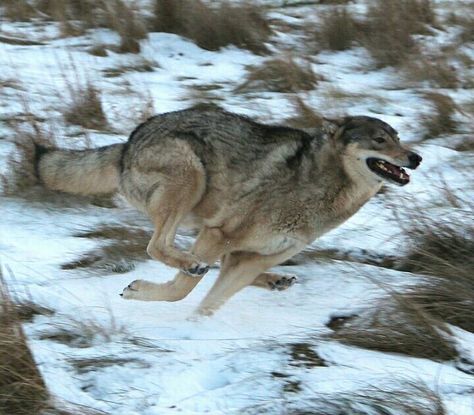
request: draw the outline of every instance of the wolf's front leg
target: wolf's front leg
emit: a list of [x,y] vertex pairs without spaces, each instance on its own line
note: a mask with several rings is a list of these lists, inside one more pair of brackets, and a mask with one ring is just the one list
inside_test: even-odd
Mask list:
[[125,287],[121,295],[125,299],[133,299],[143,301],[169,301],[171,302],[180,300],[187,296],[202,278],[203,277],[193,277],[181,272],[179,272],[174,279],[165,283],[158,284],[144,280],[135,280]]

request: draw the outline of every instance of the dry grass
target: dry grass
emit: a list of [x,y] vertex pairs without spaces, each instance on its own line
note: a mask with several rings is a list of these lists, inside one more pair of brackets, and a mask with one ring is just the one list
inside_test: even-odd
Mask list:
[[103,109],[99,91],[90,83],[86,83],[86,85],[73,85],[69,82],[68,86],[70,94],[70,103],[69,107],[65,109],[63,115],[66,122],[90,129],[100,130],[104,130],[108,129],[107,119]]
[[88,348],[93,346],[98,343],[107,343],[115,341],[119,338],[129,337],[125,327],[118,324],[111,314],[110,321],[106,324],[93,319],[77,318],[71,318],[69,321],[56,324],[53,330],[43,332],[39,337],[40,340],[47,340],[61,343],[76,348]]
[[401,381],[396,384],[392,383],[386,385],[368,386],[352,392],[340,393],[333,395],[315,393],[315,398],[305,402],[306,411],[288,409],[285,413],[289,415],[341,415],[345,414],[370,415],[391,415],[395,414],[414,415],[446,415],[447,413],[440,396],[425,384],[413,381]]
[[104,57],[108,56],[107,47],[106,45],[102,44],[96,44],[88,49],[87,52],[92,55],[98,57]]
[[133,365],[134,367],[147,368],[151,366],[149,364],[141,360],[134,358],[101,357],[93,358],[75,359],[70,362],[76,371],[81,374],[90,372],[109,367],[116,366]]
[[314,349],[310,343],[302,342],[296,343],[289,343],[290,358],[289,364],[293,366],[311,368],[320,367],[324,367],[328,366],[326,362],[322,359]]
[[412,36],[414,34],[423,33],[427,33],[429,25],[434,25],[436,20],[431,0],[400,0],[387,2],[383,0],[377,0],[369,7],[365,29],[366,33],[361,39],[363,44],[371,54],[375,61],[378,67],[393,66],[397,66],[406,62],[409,57],[416,51],[416,44]]
[[263,92],[274,92],[287,93],[310,90],[314,89],[321,77],[316,75],[309,63],[298,64],[292,57],[286,58],[274,58],[264,61],[261,65],[249,67],[247,77],[244,83],[239,86],[235,91],[244,92],[252,92],[256,91]]
[[35,10],[27,0],[0,0],[0,7],[4,7],[4,17],[10,20],[15,21],[28,21],[36,15]]
[[262,9],[251,3],[235,4],[228,2],[217,2],[211,6],[200,0],[155,0],[154,4],[155,16],[152,28],[156,31],[175,33],[187,37],[195,42],[199,47],[209,50],[216,50],[232,44],[238,47],[247,49],[260,54],[267,52],[266,42],[271,33],[270,28],[264,16]]
[[427,82],[429,87],[436,88],[456,89],[460,86],[460,81],[455,67],[449,64],[445,56],[440,56],[436,57],[432,56],[422,56],[417,59],[410,59],[403,65],[404,75],[407,80],[413,82]]
[[134,269],[136,261],[144,261],[149,259],[146,250],[148,244],[151,238],[152,232],[138,227],[116,226],[104,225],[98,227],[93,230],[77,234],[74,236],[85,238],[104,240],[108,242],[103,247],[95,249],[84,254],[79,259],[62,265],[62,268],[67,270],[85,268],[92,269],[98,272],[109,273],[125,273]]
[[474,41],[474,19],[473,15],[474,11],[474,4],[471,2],[461,2],[461,0],[457,6],[456,11],[450,14],[447,19],[446,24],[452,26],[456,26],[460,27],[461,31],[458,36],[458,41],[460,44]]
[[444,321],[474,333],[474,271],[474,224],[472,218],[472,213],[474,205],[467,192],[464,198],[455,193],[446,186],[444,200],[448,201],[452,210],[457,213],[451,217],[442,219],[432,217],[426,214],[424,209],[412,209],[408,219],[408,223],[404,224],[406,234],[410,235],[407,255],[401,262],[399,268],[405,271],[421,273],[427,276],[424,281],[411,289],[405,297],[422,310]]
[[348,320],[331,335],[331,337],[344,343],[367,349],[402,354],[439,361],[450,361],[457,357],[458,353],[450,337],[450,331],[445,325],[431,316],[415,303],[397,294],[393,294],[388,298],[379,302],[376,306],[357,316]]
[[325,49],[340,51],[348,49],[351,47],[358,36],[357,24],[354,19],[346,8],[337,7],[322,16],[322,21],[321,25],[317,30],[315,34],[317,44],[321,47]]
[[424,115],[422,121],[426,131],[425,139],[435,138],[441,135],[456,133],[457,128],[457,124],[454,118],[457,108],[457,107],[453,100],[449,96],[435,92],[425,93],[424,97],[429,101],[432,106],[432,111]]
[[155,68],[160,67],[154,62],[143,58],[139,59],[136,59],[133,64],[123,65],[118,66],[109,68],[103,70],[104,77],[109,78],[119,77],[126,73],[135,72],[153,72]]
[[76,36],[84,34],[88,29],[100,27],[107,27],[117,32],[120,36],[121,41],[117,51],[125,53],[136,53],[140,51],[139,40],[147,38],[147,30],[143,20],[128,2],[121,0],[38,0],[29,2],[22,0],[1,0],[0,6],[4,6],[6,17],[12,20],[29,20],[33,17],[56,21],[59,23],[62,36]]
[[306,104],[302,98],[295,94],[291,99],[296,115],[286,120],[286,123],[296,128],[307,129],[317,128],[323,126],[323,118],[321,114],[320,114],[307,104]]
[[1,274],[0,275],[0,399],[0,413],[4,414],[27,415],[39,413],[48,407],[49,394],[31,353],[18,316]]
[[7,161],[7,173],[0,176],[0,182],[2,186],[2,193],[6,195],[17,195],[26,191],[37,184],[38,180],[35,169],[36,159],[35,143],[47,148],[55,148],[54,136],[51,131],[47,132],[43,131],[38,123],[31,117],[28,130],[17,127],[13,134],[13,141],[16,147],[16,151],[11,154]]
[[55,141],[55,134],[53,126],[45,127],[40,124],[31,113],[27,118],[27,122],[22,124],[12,124],[13,134],[12,132],[11,139],[15,146],[15,150],[8,155],[6,172],[0,176],[0,187],[2,195],[22,198],[32,201],[44,202],[62,206],[77,206],[85,204],[92,204],[97,206],[110,208],[115,207],[115,203],[113,199],[114,195],[105,195],[83,196],[62,193],[46,189],[40,185],[35,168],[36,164],[36,156],[35,143],[47,148],[53,149],[57,148]]
[[147,38],[147,29],[143,21],[139,18],[137,14],[125,1],[119,0],[111,0],[104,3],[106,11],[108,25],[107,26],[116,31],[120,36],[121,42],[117,51],[121,53],[140,53],[140,40]]
[[456,151],[467,152],[473,152],[474,150],[474,137],[473,137],[469,135],[465,135],[462,140],[455,145],[454,148]]
[[194,84],[188,87],[188,91],[185,97],[189,100],[194,104],[207,103],[214,103],[225,100],[222,96],[220,96],[215,92],[223,88],[222,85],[216,84]]

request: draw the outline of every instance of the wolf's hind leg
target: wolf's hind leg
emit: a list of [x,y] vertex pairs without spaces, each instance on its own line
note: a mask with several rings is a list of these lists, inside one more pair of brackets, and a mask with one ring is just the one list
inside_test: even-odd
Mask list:
[[296,283],[298,279],[296,275],[288,274],[281,274],[266,272],[257,276],[251,285],[254,286],[271,290],[276,290],[281,291],[287,289]]
[[[182,299],[187,296],[204,276],[192,276],[180,271],[174,279],[162,284],[158,284],[142,280],[137,280],[128,285],[123,291],[122,296],[126,299],[133,299],[145,301],[177,301]],[[226,245],[223,235],[219,229],[215,228],[203,228],[200,232],[191,252],[211,266],[223,253]]]
[[152,193],[148,196],[146,208],[155,226],[155,230],[147,248],[147,252],[151,257],[160,261],[169,266],[176,268],[190,275],[201,276],[207,272],[208,266],[199,255],[181,251],[174,246],[175,235],[179,224],[200,200],[205,188],[205,173],[198,167],[190,166],[185,169],[178,169],[172,177],[162,178],[155,184]]

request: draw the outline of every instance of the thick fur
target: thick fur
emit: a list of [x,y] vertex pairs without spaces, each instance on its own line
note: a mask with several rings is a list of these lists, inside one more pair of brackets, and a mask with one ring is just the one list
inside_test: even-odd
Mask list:
[[[39,160],[39,176],[46,186],[59,190],[80,193],[110,192],[117,188],[134,205],[148,214],[154,223],[155,232],[148,247],[148,254],[168,265],[180,269],[175,279],[161,285],[137,279],[124,289],[123,297],[128,299],[176,301],[186,296],[199,281],[211,265],[220,259],[221,269],[219,278],[198,309],[201,314],[210,314],[236,292],[248,285],[281,289],[289,287],[296,279],[265,272],[269,268],[290,258],[319,236],[339,225],[352,215],[380,189],[383,180],[367,167],[366,158],[377,156],[400,166],[411,166],[413,153],[401,146],[395,130],[382,121],[367,117],[353,117],[326,123],[326,127],[307,132],[283,126],[265,125],[209,105],[201,105],[189,109],[155,116],[137,127],[126,144],[85,151],[56,151],[45,154]],[[192,226],[200,232],[191,252],[181,252],[173,246],[177,226]],[[384,144],[374,141],[378,137],[384,137]]]
[[118,190],[120,179],[120,174],[119,163],[124,145],[122,144],[116,144],[91,150],[83,150],[79,151],[67,150],[47,150],[41,147],[37,146],[37,159],[36,172],[39,179],[46,187],[55,190],[86,195],[106,193],[112,193]]

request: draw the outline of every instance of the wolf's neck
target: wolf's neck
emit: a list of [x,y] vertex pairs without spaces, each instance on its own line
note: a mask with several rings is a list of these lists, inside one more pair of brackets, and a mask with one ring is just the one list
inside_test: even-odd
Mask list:
[[373,181],[367,180],[365,175],[348,166],[341,154],[336,153],[330,144],[328,143],[322,147],[316,162],[318,167],[315,171],[318,176],[313,178],[323,192],[323,199],[327,207],[336,214],[352,215],[376,193],[381,187],[380,183]]

